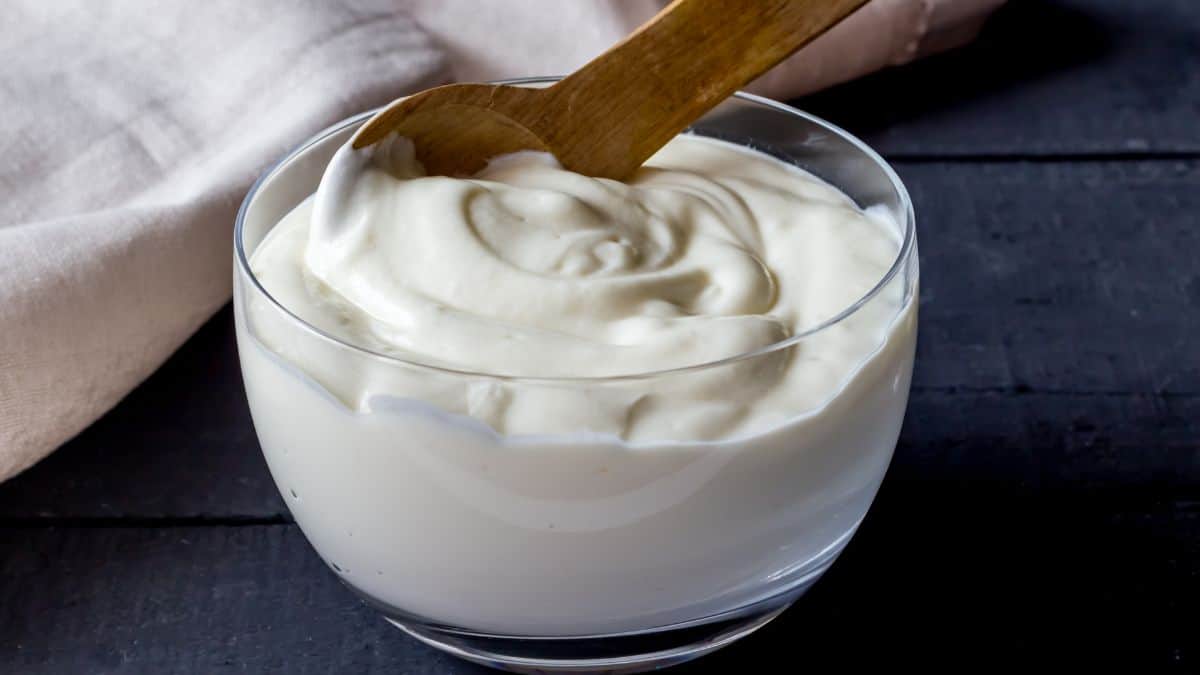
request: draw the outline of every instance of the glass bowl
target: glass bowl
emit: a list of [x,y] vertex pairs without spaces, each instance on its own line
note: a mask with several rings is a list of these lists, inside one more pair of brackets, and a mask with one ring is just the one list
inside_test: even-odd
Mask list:
[[[427,644],[477,662],[513,670],[640,670],[668,665],[704,654],[748,634],[782,612],[832,564],[868,510],[892,456],[906,407],[916,336],[917,261],[913,211],[905,188],[890,167],[862,142],[823,120],[770,100],[739,93],[696,122],[690,132],[740,143],[793,163],[839,188],[861,206],[887,210],[895,224],[899,254],[872,291],[828,320],[771,347],[709,364],[607,378],[522,378],[444,369],[348,345],[300,320],[268,294],[252,274],[248,258],[278,220],[313,193],[329,158],[374,111],[355,116],[318,133],[269,169],[250,190],[238,214],[235,233],[234,296],[237,339],[246,391],[263,454],[297,524],[337,577],[397,626]],[[633,443],[569,428],[554,434],[505,438],[463,412],[461,403],[479,392],[503,392],[558,416],[563,401],[576,405],[636,395],[648,387],[679,392],[726,387],[721,395],[736,398],[745,374],[789,358],[814,358],[881,316],[892,322],[891,334],[818,409],[792,411],[778,426],[753,435],[719,440]],[[388,395],[363,396],[330,384],[349,380],[363,386],[386,381]],[[420,401],[403,395],[406,381],[438,396]],[[546,87],[553,77],[509,83]]]

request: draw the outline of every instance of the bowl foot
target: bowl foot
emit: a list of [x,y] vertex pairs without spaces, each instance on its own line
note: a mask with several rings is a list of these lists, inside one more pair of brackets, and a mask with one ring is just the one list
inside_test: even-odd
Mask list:
[[781,613],[808,587],[802,587],[738,610],[676,627],[610,635],[550,637],[509,636],[465,631],[389,617],[387,621],[424,643],[464,659],[491,667],[521,673],[636,673],[677,664],[702,656],[734,642],[762,627]]

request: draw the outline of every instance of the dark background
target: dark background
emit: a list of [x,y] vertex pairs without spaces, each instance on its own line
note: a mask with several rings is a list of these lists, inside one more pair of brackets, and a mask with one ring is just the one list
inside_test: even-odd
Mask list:
[[[782,617],[749,639],[674,672],[724,672],[860,665],[967,671],[1054,665],[1200,672],[1200,350],[1193,340],[1200,323],[1200,6],[1198,0],[1011,0],[970,47],[856,81],[796,103],[864,137],[895,164],[916,201],[922,272],[920,348],[905,431],[882,491],[863,527],[832,571]],[[313,553],[288,515],[259,454],[240,383],[229,309],[224,310],[115,410],[35,468],[0,487],[0,673],[326,672],[463,673],[482,671],[403,637],[350,595]]]

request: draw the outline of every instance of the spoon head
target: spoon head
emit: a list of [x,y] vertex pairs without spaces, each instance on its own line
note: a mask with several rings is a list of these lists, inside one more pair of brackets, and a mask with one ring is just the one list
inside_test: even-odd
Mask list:
[[414,142],[417,158],[430,174],[458,176],[472,174],[483,168],[490,159],[500,155],[525,150],[549,152],[549,148],[529,127],[528,120],[542,105],[541,90],[501,85],[463,84],[437,87],[394,102],[379,112],[359,129],[352,140],[353,148],[370,146],[394,132]]

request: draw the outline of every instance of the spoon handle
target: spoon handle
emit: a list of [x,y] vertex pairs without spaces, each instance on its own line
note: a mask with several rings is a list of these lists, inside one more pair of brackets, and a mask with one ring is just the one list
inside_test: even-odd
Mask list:
[[[704,113],[864,4],[867,0],[675,0],[633,34],[545,92],[553,104],[547,108],[567,117],[546,121],[544,129],[561,162],[570,167],[576,157],[586,157],[594,175],[625,177],[679,132]],[[610,156],[612,167],[594,167],[596,154]],[[597,153],[598,144],[607,144],[608,151]],[[615,143],[622,151],[612,152]]]

